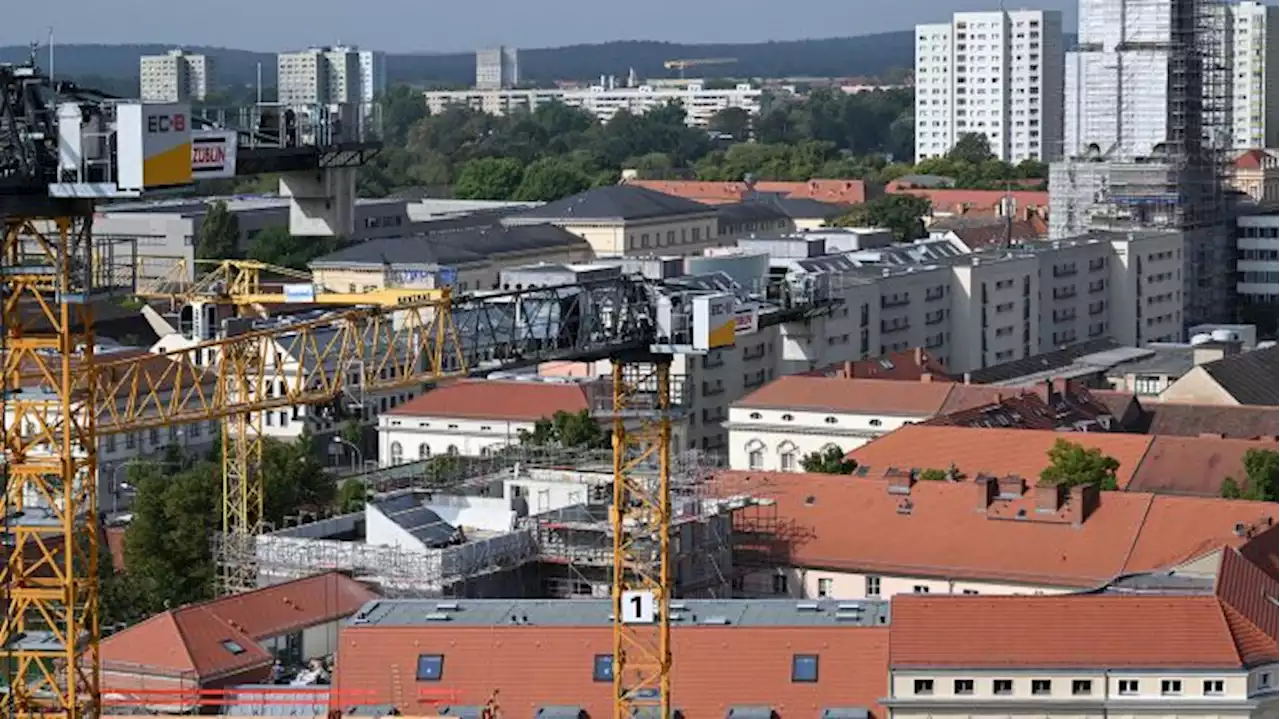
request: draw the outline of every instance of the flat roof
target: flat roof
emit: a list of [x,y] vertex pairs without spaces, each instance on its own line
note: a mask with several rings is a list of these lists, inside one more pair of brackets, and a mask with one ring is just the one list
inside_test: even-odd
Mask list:
[[[542,626],[605,627],[611,625],[611,600],[521,599],[381,599],[368,602],[345,623],[349,626],[427,626],[435,624],[453,626]],[[672,626],[888,626],[890,617],[889,602],[876,600],[724,600],[675,600],[671,602]]]

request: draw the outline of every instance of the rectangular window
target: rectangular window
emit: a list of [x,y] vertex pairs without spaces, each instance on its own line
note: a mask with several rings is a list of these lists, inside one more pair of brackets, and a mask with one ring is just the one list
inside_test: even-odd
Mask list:
[[593,665],[593,681],[598,682],[612,682],[613,678],[613,657],[609,654],[598,654],[594,656]]
[[787,575],[783,574],[773,574],[773,593],[779,595],[785,595],[789,594],[788,579]]
[[1120,680],[1118,683],[1118,690],[1120,695],[1135,695],[1139,693],[1139,684],[1138,680]]
[[1051,680],[1032,680],[1032,695],[1047,695],[1051,693]]
[[1092,691],[1092,680],[1074,680],[1072,684],[1072,695],[1079,696],[1091,695]]
[[928,586],[922,585],[914,585],[912,592],[918,594],[926,594],[930,591]]
[[954,693],[957,695],[971,695],[974,691],[974,681],[971,679],[956,679],[954,682]]
[[1268,672],[1263,672],[1258,675],[1257,686],[1259,689],[1271,687],[1271,674]]
[[933,693],[934,685],[934,681],[931,679],[918,679],[914,681],[914,693],[917,695],[930,695]]
[[832,596],[833,580],[829,578],[820,578],[818,581],[818,598],[826,598]]
[[993,693],[997,695],[1011,695],[1013,691],[1013,681],[1008,679],[997,679],[993,681]]
[[1161,691],[1162,695],[1180,695],[1182,692],[1182,680],[1161,680]]
[[865,593],[867,597],[875,598],[880,596],[881,588],[881,577],[874,575],[868,575],[865,579]]
[[819,659],[818,655],[810,654],[797,654],[793,655],[792,678],[792,683],[814,683],[818,681],[819,663]]
[[1224,680],[1205,680],[1203,684],[1203,691],[1206,696],[1219,696],[1224,694]]
[[433,682],[442,680],[443,664],[443,655],[437,654],[421,654],[418,658],[416,676],[416,681],[431,681]]

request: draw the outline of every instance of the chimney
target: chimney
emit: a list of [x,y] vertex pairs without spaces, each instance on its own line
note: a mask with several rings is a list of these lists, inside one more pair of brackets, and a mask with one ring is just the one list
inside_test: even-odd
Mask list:
[[914,347],[914,361],[917,367],[923,366],[925,362],[924,352],[923,348],[919,347]]
[[934,381],[934,376],[930,373],[926,372],[920,374],[920,381],[924,383],[930,383]]
[[886,472],[886,476],[889,481],[888,490],[889,494],[909,494],[915,481],[915,476],[913,472],[891,468]]
[[976,479],[974,484],[978,493],[978,502],[977,509],[984,511],[989,507],[996,497],[998,492],[998,483],[995,477],[987,475],[979,475]]
[[1044,380],[1041,384],[1037,385],[1036,392],[1046,405],[1052,404],[1054,393],[1054,386],[1052,378]]
[[1197,366],[1222,359],[1229,356],[1240,354],[1241,346],[1240,341],[1212,341],[1197,345],[1193,345],[1193,363]]
[[1035,487],[1036,511],[1043,513],[1057,513],[1061,508],[1064,502],[1066,492],[1064,486],[1053,484],[1040,484]]
[[1095,484],[1083,484],[1071,487],[1069,493],[1068,515],[1073,525],[1078,526],[1082,525],[1099,505],[1100,501],[1100,493]]
[[968,371],[963,374],[963,384],[967,385],[971,384],[971,375]]
[[998,479],[999,497],[1003,499],[1012,499],[1022,497],[1026,490],[1025,481],[1021,476],[1015,475],[1008,475]]
[[855,363],[852,361],[844,361],[842,369],[843,371],[842,378],[847,379],[852,379],[855,375]]

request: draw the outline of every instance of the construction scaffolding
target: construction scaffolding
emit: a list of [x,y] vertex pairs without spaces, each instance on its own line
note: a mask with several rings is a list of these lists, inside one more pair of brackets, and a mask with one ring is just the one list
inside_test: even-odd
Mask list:
[[[433,508],[498,502],[518,510],[521,517],[509,532],[465,530],[465,542],[426,550],[364,543],[365,512],[325,515],[310,513],[288,518],[285,525],[249,539],[218,534],[213,542],[220,561],[255,571],[259,587],[331,570],[343,571],[393,597],[609,597],[614,542],[608,509],[612,498],[612,456],[609,450],[513,447],[482,457],[440,457],[371,471],[350,479],[365,483],[373,497],[414,492]],[[733,513],[756,502],[749,494],[721,494],[712,479],[723,460],[694,449],[672,456],[672,568],[676,597],[730,597],[737,572],[733,564]]]

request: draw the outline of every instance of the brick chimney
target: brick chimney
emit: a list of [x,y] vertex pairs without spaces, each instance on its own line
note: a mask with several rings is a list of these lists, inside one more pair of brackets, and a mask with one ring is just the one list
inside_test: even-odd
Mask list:
[[852,361],[844,361],[840,377],[844,379],[852,379],[855,375],[855,363]]
[[1017,498],[1022,497],[1026,490],[1025,480],[1021,476],[1015,475],[1007,475],[998,479],[998,485],[999,497],[1005,499]]
[[1039,484],[1035,488],[1036,511],[1043,513],[1056,513],[1062,508],[1066,494],[1065,488],[1061,485],[1049,484]]
[[1048,378],[1036,386],[1036,393],[1047,406],[1053,402],[1055,388],[1054,387],[1054,382],[1052,378]]
[[1074,485],[1070,489],[1067,509],[1072,525],[1081,526],[1097,508],[1100,503],[1100,493],[1096,486],[1091,484]]
[[920,381],[924,383],[930,383],[934,381],[934,377],[931,373],[925,372],[920,374]]
[[974,485],[978,494],[978,500],[977,509],[983,511],[987,510],[995,499],[998,493],[998,482],[995,477],[987,475],[979,475],[975,480]]
[[922,367],[925,363],[925,354],[923,348],[919,347],[914,347],[914,361],[917,367]]
[[913,472],[894,468],[890,468],[886,473],[886,478],[889,480],[888,489],[889,494],[909,494],[915,482],[915,476]]

